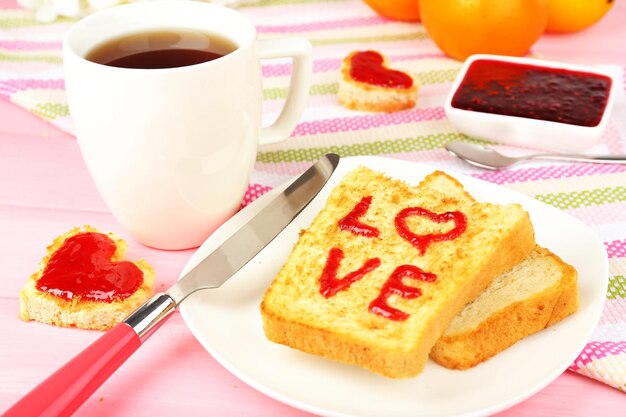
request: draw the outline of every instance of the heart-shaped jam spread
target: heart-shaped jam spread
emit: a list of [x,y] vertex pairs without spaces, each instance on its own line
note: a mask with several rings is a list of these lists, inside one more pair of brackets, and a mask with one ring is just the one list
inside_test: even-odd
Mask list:
[[48,262],[41,277],[37,282],[37,288],[41,291],[67,300],[71,300],[77,297],[91,301],[110,302],[127,298],[137,291],[143,282],[143,273],[136,265],[128,261],[112,261],[111,258],[115,252],[116,248],[115,242],[105,234],[93,232],[83,232],[70,237],[64,241],[60,248],[53,253]]
[[[399,212],[395,219],[396,230],[400,236],[408,241],[424,255],[429,245],[433,242],[450,240],[454,240],[464,232],[467,226],[467,220],[464,214],[458,211],[446,212],[438,214],[420,207],[409,207]],[[407,225],[406,219],[412,216],[420,216],[425,217],[437,223],[446,223],[451,222],[455,225],[452,229],[444,233],[431,233],[420,235],[412,232]]]
[[364,51],[357,52],[352,56],[351,61],[350,76],[357,81],[385,88],[410,89],[413,85],[413,79],[405,73],[400,71],[387,68],[383,65],[384,59],[382,55],[375,51]]

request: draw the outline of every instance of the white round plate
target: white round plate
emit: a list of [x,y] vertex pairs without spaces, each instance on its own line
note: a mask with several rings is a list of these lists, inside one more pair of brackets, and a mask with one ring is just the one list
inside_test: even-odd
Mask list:
[[[296,242],[299,230],[309,226],[317,212],[322,209],[331,190],[345,174],[360,164],[415,185],[434,169],[425,165],[377,157],[352,157],[342,159],[337,169],[325,187],[303,212],[271,243],[219,289],[196,292],[181,305],[182,316],[193,334],[215,359],[244,382],[273,398],[297,408],[323,416],[382,416],[391,417],[484,416],[503,410],[524,400],[547,385],[565,371],[585,345],[601,315],[608,283],[608,259],[603,244],[589,228],[569,215],[526,196],[476,179],[452,173],[477,200],[503,203],[518,202],[529,212],[535,229],[537,242],[548,248],[578,270],[581,302],[578,312],[546,330],[526,338],[482,364],[465,371],[449,370],[430,361],[418,377],[400,380],[388,379],[355,366],[341,364],[270,342],[264,336],[259,308],[264,293]],[[183,275],[263,207],[277,191],[272,191],[247,207],[217,230],[196,252],[184,269]]]

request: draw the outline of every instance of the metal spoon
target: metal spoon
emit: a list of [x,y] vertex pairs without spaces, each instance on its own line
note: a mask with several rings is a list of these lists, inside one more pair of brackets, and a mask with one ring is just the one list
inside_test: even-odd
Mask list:
[[520,162],[528,160],[537,159],[581,162],[596,163],[601,163],[626,164],[626,155],[616,155],[592,156],[577,154],[566,154],[550,153],[532,154],[519,157],[508,157],[487,146],[463,142],[455,142],[448,142],[445,146],[448,151],[454,155],[473,165],[484,168],[497,170],[508,167]]

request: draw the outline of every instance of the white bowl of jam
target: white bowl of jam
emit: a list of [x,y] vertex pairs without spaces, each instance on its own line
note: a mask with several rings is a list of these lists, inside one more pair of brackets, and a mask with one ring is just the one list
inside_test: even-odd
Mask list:
[[523,58],[494,55],[473,55],[467,59],[456,79],[444,107],[447,116],[460,132],[470,136],[507,144],[556,151],[580,151],[590,147],[598,141],[606,127],[613,102],[615,81],[609,73],[589,67],[529,58]]

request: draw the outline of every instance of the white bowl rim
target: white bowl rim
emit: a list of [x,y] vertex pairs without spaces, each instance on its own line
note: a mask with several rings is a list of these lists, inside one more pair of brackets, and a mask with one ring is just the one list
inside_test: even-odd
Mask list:
[[[603,131],[607,125],[613,105],[616,87],[618,83],[613,74],[600,68],[579,64],[575,64],[557,61],[547,60],[535,57],[518,57],[489,54],[474,54],[467,58],[453,83],[444,105],[444,109],[447,115],[450,112],[457,112],[463,114],[470,114],[478,119],[477,121],[483,121],[488,120],[493,117],[513,123],[524,123],[533,124],[537,126],[545,124],[557,129],[566,130],[581,130],[590,132],[596,130]],[[608,77],[611,81],[606,104],[600,122],[594,126],[583,126],[572,124],[517,116],[503,115],[494,113],[482,112],[461,109],[452,106],[451,102],[472,63],[479,60],[489,60],[514,63],[519,64],[525,64],[539,67],[563,69]]]

